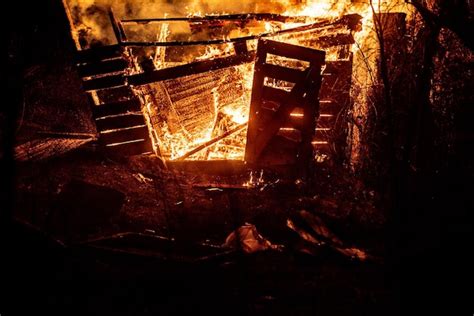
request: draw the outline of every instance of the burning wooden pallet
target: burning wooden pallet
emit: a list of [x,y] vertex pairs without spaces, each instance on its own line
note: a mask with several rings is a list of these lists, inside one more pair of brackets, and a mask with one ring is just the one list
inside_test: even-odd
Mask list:
[[[324,63],[325,52],[273,41],[261,40],[258,45],[251,101],[245,160],[253,164],[293,164],[298,161],[306,165],[312,156],[312,147],[311,143],[314,135],[316,121],[318,114],[318,95],[321,82],[321,69]],[[276,65],[269,61],[269,55],[280,57],[289,58],[300,64],[305,64],[302,70]],[[289,147],[282,144],[283,138],[295,143],[293,151],[280,149]],[[278,87],[278,80],[293,86],[290,90],[286,91],[284,87]],[[272,80],[277,80],[277,85],[268,84]]]
[[123,82],[119,85],[94,86],[90,81],[99,80],[105,81],[118,76],[123,76],[130,65],[128,60],[124,56],[124,49],[115,45],[98,49],[81,51],[78,55],[78,70],[83,80],[84,88],[88,90],[94,119],[100,136],[99,140],[106,152],[116,155],[133,155],[152,151],[151,141],[145,119],[141,111],[141,102],[128,85]]
[[[298,55],[310,48],[325,49],[336,53],[340,60],[327,62],[321,86],[312,69],[308,74],[303,71],[289,80],[297,89],[292,92],[278,92],[281,99],[299,97],[302,90],[316,94],[320,87],[320,113],[318,124],[314,127],[318,100],[314,100],[312,113],[306,105],[290,116],[291,121],[301,117],[310,128],[299,130],[293,126],[280,126],[276,133],[279,138],[290,138],[295,129],[299,131],[299,137],[305,144],[312,143],[319,150],[329,155],[336,148],[342,152],[345,144],[345,127],[340,127],[341,132],[333,132],[337,125],[339,114],[350,106],[349,92],[352,66],[352,58],[348,48],[354,41],[352,33],[357,30],[361,16],[350,15],[334,21],[313,19],[312,23],[291,29],[233,39],[226,39],[192,42],[136,42],[128,40],[125,30],[128,24],[156,21],[168,22],[173,19],[117,20],[110,14],[119,45],[92,50],[81,54],[94,57],[88,59],[83,57],[79,72],[84,76],[84,88],[94,96],[94,113],[102,144],[113,151],[121,146],[129,149],[117,152],[127,155],[151,151],[151,138],[165,159],[186,159],[190,157],[209,159],[210,148],[219,143],[231,148],[233,144],[231,138],[238,134],[241,139],[245,138],[246,122],[217,126],[216,122],[222,114],[212,103],[231,104],[233,100],[242,97],[242,76],[235,75],[235,69],[242,65],[254,64],[256,52],[248,49],[248,42],[260,38],[269,38],[259,41],[269,43],[271,38],[280,41],[296,42],[308,48],[297,51],[293,58],[300,59]],[[145,68],[133,63],[129,55],[148,47],[180,47],[192,45],[210,45],[223,43],[232,44],[234,54],[202,60],[162,69]],[[285,17],[277,15],[254,14],[246,15],[215,16],[196,18],[177,18],[188,21],[197,32],[208,22],[214,30],[226,19],[238,21],[242,27],[250,19],[269,21],[309,21],[304,17]],[[262,157],[263,148],[274,141],[255,134],[253,119],[257,111],[250,110],[249,133],[238,150],[245,150],[245,160],[253,163],[265,161]],[[160,134],[159,125],[164,122],[171,132],[181,130],[189,144],[187,150],[173,153],[163,145],[168,135]],[[265,84],[254,83],[252,90],[253,108],[257,97],[269,91]],[[273,78],[286,78],[290,71],[265,64],[275,72]],[[305,81],[305,76],[313,76],[313,86],[301,88],[296,81]],[[192,142],[194,136],[209,128],[211,132],[199,142]],[[304,151],[300,148],[295,151],[300,158],[311,152],[308,146]],[[118,92],[129,96],[116,98],[110,97]],[[282,44],[283,52],[294,45]],[[322,62],[313,70],[320,73]],[[255,144],[265,145],[260,149],[255,149]],[[284,103],[282,109],[292,107]],[[126,71],[126,65],[135,71]],[[259,78],[257,69],[255,73],[255,79]],[[121,58],[116,54],[118,48]],[[276,122],[284,120],[280,117]]]

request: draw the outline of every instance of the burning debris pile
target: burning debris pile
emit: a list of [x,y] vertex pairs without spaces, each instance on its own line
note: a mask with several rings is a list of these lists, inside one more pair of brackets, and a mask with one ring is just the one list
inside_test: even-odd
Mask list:
[[[81,59],[78,65],[84,80],[84,86],[91,98],[101,142],[109,152],[128,155],[153,151],[164,160],[242,160],[270,165],[295,163],[297,157],[306,156],[306,160],[324,161],[329,157],[342,161],[351,156],[352,130],[350,123],[354,99],[351,98],[352,78],[360,65],[353,65],[355,47],[365,43],[369,33],[365,28],[370,23],[368,4],[304,3],[283,4],[282,14],[262,13],[207,15],[190,11],[183,17],[168,16],[156,18],[143,17],[143,12],[131,18],[118,17],[111,8],[97,6],[90,9],[101,7],[113,34],[106,41],[115,45],[96,47],[97,41],[103,40],[104,32],[82,32],[91,15],[84,16],[84,3],[73,1],[68,8],[72,30]],[[288,100],[296,97],[295,79],[309,69],[302,50],[289,53],[297,47],[324,51],[325,58],[313,71],[322,77],[321,83],[307,89],[312,95],[306,111],[295,103],[290,111],[283,111]],[[252,122],[260,121],[260,128],[268,123],[268,115],[271,111],[276,125],[269,129],[266,141],[257,141]],[[264,41],[273,41],[288,44],[278,57],[269,50],[265,61],[259,60]],[[260,70],[254,67],[256,61],[268,65],[261,85],[255,82]],[[259,157],[267,145],[278,149],[270,160]],[[269,112],[263,115],[258,104],[262,94],[271,96],[264,106]],[[274,159],[283,153],[283,159]],[[252,148],[256,142],[260,148]]]

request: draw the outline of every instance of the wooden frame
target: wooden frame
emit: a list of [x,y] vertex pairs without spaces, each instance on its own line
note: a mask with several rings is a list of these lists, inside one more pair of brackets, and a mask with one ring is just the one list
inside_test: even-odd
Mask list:
[[[311,142],[314,135],[316,120],[318,113],[318,95],[321,84],[321,69],[325,59],[325,52],[299,46],[284,43],[265,40],[260,40],[258,44],[250,109],[246,148],[245,161],[252,164],[260,164],[262,153],[266,150],[269,143],[277,134],[282,127],[295,128],[301,132],[301,141],[295,154],[299,159],[307,160],[312,152]],[[303,71],[266,63],[268,54],[294,59],[307,62],[309,66]],[[270,78],[291,82],[295,85],[289,92],[265,85],[265,78]],[[290,114],[296,107],[303,108],[303,115],[299,123],[292,123]],[[277,109],[269,109],[264,105],[269,102],[277,105]]]

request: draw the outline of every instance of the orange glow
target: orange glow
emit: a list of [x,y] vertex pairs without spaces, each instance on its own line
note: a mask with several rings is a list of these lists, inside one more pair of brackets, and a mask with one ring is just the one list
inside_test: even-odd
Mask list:
[[[225,39],[253,34],[260,34],[278,31],[313,23],[318,19],[328,19],[335,20],[347,14],[357,13],[362,16],[362,30],[353,34],[355,42],[350,48],[353,55],[353,91],[351,96],[355,104],[354,116],[364,116],[368,111],[368,90],[374,83],[372,78],[376,68],[378,43],[374,31],[373,13],[392,11],[409,13],[408,7],[403,0],[305,0],[300,5],[291,0],[276,0],[270,5],[254,0],[244,0],[237,2],[224,2],[219,0],[197,1],[185,1],[186,4],[179,8],[170,6],[170,2],[162,0],[152,9],[141,1],[137,1],[137,6],[143,7],[138,10],[140,17],[148,17],[168,12],[163,16],[199,16],[249,12],[253,8],[267,13],[278,4],[278,13],[288,16],[308,17],[299,23],[292,22],[286,23],[268,21],[251,23],[245,31],[233,30],[222,37]],[[169,112],[172,119],[160,121],[158,129],[151,118],[158,115],[151,101],[147,100],[143,109],[154,145],[166,159],[175,160],[214,139],[223,133],[248,122],[254,65],[246,64],[236,67],[232,72],[222,72],[223,76],[218,78],[214,85],[206,85],[211,91],[203,106],[211,118],[207,124],[203,124],[191,131],[179,117],[179,110],[174,108],[174,102],[168,94],[172,108]],[[185,159],[193,160],[232,159],[243,160],[246,140],[246,128],[243,128]],[[204,60],[235,54],[232,42],[218,45],[208,45],[183,63],[166,59],[168,52],[164,47],[156,47],[150,56],[156,69],[161,69],[192,61]],[[151,40],[162,42],[171,41],[173,31],[183,36],[191,34],[191,26],[185,23],[161,23],[151,36]],[[86,14],[84,9],[82,20],[76,31],[87,31],[93,39],[100,40],[113,38],[112,30],[104,30],[99,26],[103,23]],[[67,0],[72,7],[84,8],[97,3],[111,4],[119,16],[126,15],[126,5],[131,1],[89,0]],[[304,45],[299,37],[279,35],[270,38],[293,44]],[[292,88],[288,84],[267,78],[265,85],[288,91]],[[331,48],[326,49],[326,61],[339,60],[339,50]],[[219,87],[230,82],[234,85],[235,97]],[[275,63],[294,68],[294,62],[275,59]],[[303,113],[296,110],[289,115],[296,120],[305,117]],[[256,40],[250,40],[245,43],[250,51],[256,48]],[[320,100],[321,105],[331,106],[331,100]],[[326,141],[314,141],[313,145],[327,145]],[[320,117],[330,118],[335,115],[322,113]],[[330,128],[317,128],[316,131],[330,131]],[[163,82],[165,91],[168,83]],[[354,129],[356,139],[358,130]],[[202,37],[208,34],[198,34]]]

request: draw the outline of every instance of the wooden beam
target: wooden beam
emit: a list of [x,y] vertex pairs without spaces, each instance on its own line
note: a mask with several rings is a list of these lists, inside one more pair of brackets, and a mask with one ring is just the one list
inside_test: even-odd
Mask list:
[[106,89],[117,87],[124,86],[126,85],[126,81],[124,76],[121,74],[117,74],[119,75],[114,75],[101,77],[83,81],[83,88],[87,91]]
[[266,64],[262,65],[260,69],[265,77],[273,78],[278,80],[282,80],[295,83],[304,75],[303,71],[286,67],[270,64]]
[[128,66],[128,62],[121,58],[116,59],[112,59],[103,61],[88,63],[89,64],[78,65],[78,71],[80,76],[83,77],[94,76],[121,71],[124,71]]
[[92,109],[93,111],[94,118],[98,118],[130,112],[136,112],[141,110],[141,104],[138,98],[134,97],[134,98],[125,101],[121,101],[94,106]]
[[269,32],[260,34],[228,39],[229,38],[210,40],[186,41],[173,41],[169,42],[155,41],[123,41],[120,45],[132,47],[148,47],[165,46],[167,47],[180,46],[213,45],[240,42],[264,38],[269,38],[286,34],[303,32],[328,26],[333,26],[340,25],[346,27],[351,30],[358,30],[358,26],[362,17],[356,14],[350,14],[338,20],[326,20],[296,27],[273,32]]
[[141,112],[133,114],[134,113],[108,117],[96,120],[96,125],[99,131],[111,130],[116,129],[131,127],[141,125],[146,125],[145,120],[142,113]]
[[153,153],[153,148],[151,142],[148,138],[143,141],[136,142],[119,144],[112,146],[108,146],[104,148],[107,154],[114,156],[128,156],[141,154],[146,153]]
[[314,63],[324,64],[325,60],[325,52],[323,51],[317,50],[310,48],[294,45],[286,43],[263,39],[261,42],[261,49],[264,49],[268,53],[293,59],[302,60]]
[[198,22],[220,21],[229,20],[247,20],[270,21],[280,22],[285,23],[289,22],[298,23],[304,23],[308,21],[323,21],[327,19],[320,19],[308,16],[287,16],[278,14],[266,13],[247,13],[245,14],[239,14],[217,15],[209,15],[201,17],[183,17],[161,18],[135,19],[124,19],[119,22],[126,24],[146,24],[154,22],[170,22],[174,21],[191,22],[197,23]]
[[124,48],[119,45],[110,45],[106,46],[102,46],[78,51],[76,57],[76,63],[87,63],[100,61],[106,59],[118,57],[122,55]]
[[160,81],[179,78],[180,77],[193,75],[210,71],[236,66],[246,63],[252,62],[255,58],[255,52],[249,52],[248,54],[231,56],[229,57],[217,58],[209,60],[195,62],[185,65],[167,68],[150,72],[146,72],[126,77],[129,84],[134,86],[147,84]]
[[149,139],[149,132],[147,126],[141,126],[135,128],[127,129],[123,129],[111,132],[105,133],[100,133],[99,139],[102,143],[107,145],[116,143],[120,143],[137,140],[142,139],[146,140]]

